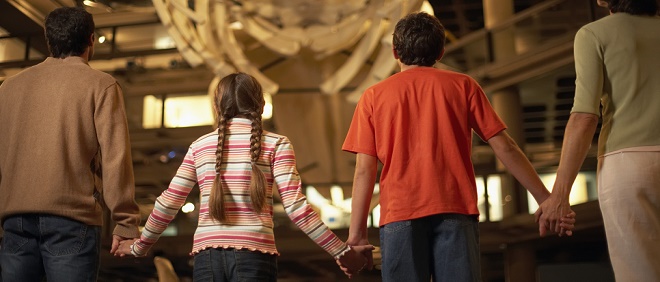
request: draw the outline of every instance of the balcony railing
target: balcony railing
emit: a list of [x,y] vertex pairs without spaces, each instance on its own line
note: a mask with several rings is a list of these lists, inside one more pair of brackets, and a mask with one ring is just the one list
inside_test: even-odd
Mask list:
[[503,65],[515,63],[519,61],[526,61],[529,56],[540,53],[545,50],[545,56],[553,56],[553,52],[546,51],[555,49],[557,53],[567,48],[572,49],[572,41],[576,32],[580,27],[601,17],[607,13],[606,9],[595,8],[595,1],[579,0],[548,0],[516,14],[511,18],[492,27],[479,30],[471,33],[447,45],[442,63],[452,69],[470,74],[478,78],[487,78],[505,75],[511,68],[516,69],[515,65],[502,69]]

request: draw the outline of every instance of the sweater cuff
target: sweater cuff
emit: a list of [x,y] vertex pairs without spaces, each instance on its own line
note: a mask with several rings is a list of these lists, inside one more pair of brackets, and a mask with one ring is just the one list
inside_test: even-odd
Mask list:
[[140,234],[139,230],[137,226],[131,226],[129,227],[120,225],[116,225],[115,229],[114,227],[113,235],[117,235],[122,237],[125,238],[139,238]]
[[334,257],[335,260],[339,260],[342,257],[348,252],[352,250],[351,246],[350,245],[346,245],[346,247],[338,254]]
[[140,239],[136,240],[135,240],[131,246],[131,252],[134,256],[139,257],[146,256],[146,255],[151,247],[151,244],[145,244],[145,242]]

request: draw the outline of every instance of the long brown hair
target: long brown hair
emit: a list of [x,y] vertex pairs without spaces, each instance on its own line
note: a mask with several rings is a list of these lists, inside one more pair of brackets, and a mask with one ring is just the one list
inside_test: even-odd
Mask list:
[[225,138],[225,131],[228,121],[237,116],[247,118],[251,121],[250,153],[251,165],[250,198],[254,212],[261,213],[266,203],[266,181],[264,173],[258,168],[257,163],[261,152],[262,126],[261,114],[265,103],[261,86],[255,78],[245,73],[234,73],[223,78],[219,83],[215,93],[214,106],[218,117],[217,121],[218,129],[218,144],[216,152],[215,178],[209,201],[209,212],[213,218],[221,222],[227,222],[224,197],[225,192],[220,178],[222,157]]

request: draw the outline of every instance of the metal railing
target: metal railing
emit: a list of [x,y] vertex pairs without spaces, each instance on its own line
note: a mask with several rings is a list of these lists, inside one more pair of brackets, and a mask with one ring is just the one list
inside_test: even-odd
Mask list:
[[[108,59],[152,55],[178,52],[173,43],[165,46],[156,46],[154,35],[159,28],[162,34],[166,34],[163,25],[158,21],[148,21],[146,22],[103,27],[97,27],[95,33],[97,41],[99,37],[103,36],[105,40],[104,42],[95,41],[95,59]],[[32,43],[37,38],[44,38],[43,33],[38,33],[0,36],[0,53],[0,70],[7,68],[21,68],[30,66],[38,63],[42,61],[48,56],[47,51],[43,46],[36,46],[42,48],[35,48]]]
[[485,28],[471,33],[447,45],[444,56],[441,62],[449,68],[462,72],[468,72],[495,64],[500,64],[540,50],[554,47],[563,42],[572,42],[575,33],[580,27],[601,17],[608,12],[604,9],[595,9],[595,1],[583,0],[548,0],[516,14],[509,19],[489,28]]

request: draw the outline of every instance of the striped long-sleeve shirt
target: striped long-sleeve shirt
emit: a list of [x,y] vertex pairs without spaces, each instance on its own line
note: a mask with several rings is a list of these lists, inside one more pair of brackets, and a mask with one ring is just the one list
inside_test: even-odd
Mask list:
[[192,255],[208,248],[227,248],[246,249],[272,254],[279,254],[275,245],[272,216],[272,196],[274,184],[278,189],[286,212],[292,221],[317,244],[334,257],[342,255],[348,248],[320,219],[318,215],[307,202],[306,197],[302,194],[301,180],[297,171],[293,148],[287,137],[264,131],[262,139],[262,150],[257,164],[264,173],[267,183],[267,204],[261,213],[256,213],[251,209],[249,189],[251,174],[250,151],[251,122],[247,119],[235,118],[230,120],[226,129],[220,176],[225,194],[225,208],[228,220],[223,223],[219,223],[210,217],[208,203],[215,176],[216,154],[218,136],[217,131],[204,135],[192,143],[182,163],[168,188],[156,200],[155,206],[146,223],[140,239],[134,244],[134,251],[139,255],[144,255],[158,239],[183,205],[190,192],[197,182],[200,190],[200,205],[198,224],[194,237]]

